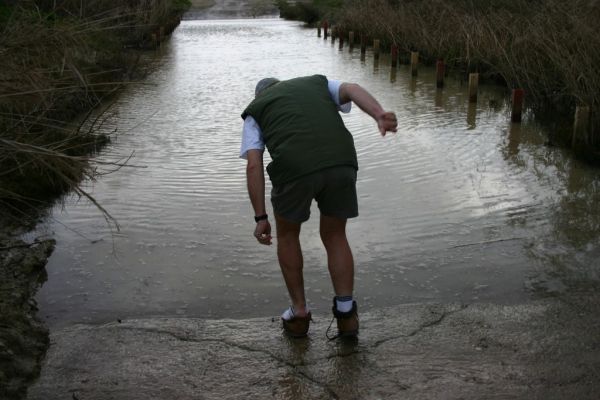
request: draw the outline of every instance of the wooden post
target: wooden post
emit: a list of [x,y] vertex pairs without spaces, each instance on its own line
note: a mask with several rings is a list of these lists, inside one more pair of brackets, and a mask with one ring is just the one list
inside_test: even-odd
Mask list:
[[322,23],[324,39],[326,40],[328,36],[328,21],[326,20]]
[[434,103],[435,107],[442,108],[444,104],[444,100],[443,91],[441,90],[436,90],[435,93],[434,99]]
[[363,61],[365,60],[366,50],[366,38],[361,33],[360,37],[361,53],[361,60]]
[[319,39],[321,36],[321,26],[318,26],[317,28],[317,32]]
[[391,66],[392,68],[396,68],[397,67],[398,57],[398,46],[394,44],[392,44],[391,47]]
[[417,52],[411,52],[411,74],[412,76],[416,76],[418,75],[418,71],[419,53]]
[[475,102],[469,102],[467,110],[467,127],[470,131],[471,130],[476,128],[476,122],[477,106]]
[[522,116],[523,105],[524,93],[524,89],[513,89],[512,94],[512,104],[511,121],[517,123],[521,122]]
[[438,59],[436,63],[436,84],[437,88],[443,88],[444,86],[445,65],[443,59]]
[[349,33],[349,47],[352,49],[354,46],[354,33],[355,32],[351,31]]
[[339,40],[339,49],[341,50],[343,49],[344,37],[343,33],[342,32],[338,32]]
[[507,147],[508,153],[511,157],[515,157],[519,153],[520,149],[521,137],[521,124],[517,124],[513,123],[514,124],[510,124],[507,139]]
[[581,105],[576,107],[574,122],[574,126],[572,140],[572,147],[575,151],[579,151],[584,150],[591,145],[590,128],[590,107]]
[[376,39],[375,39],[373,43],[373,49],[374,57],[375,59],[379,59],[379,55],[380,40]]
[[468,96],[470,104],[471,103],[475,103],[477,102],[478,92],[479,74],[477,73],[470,73],[469,76]]

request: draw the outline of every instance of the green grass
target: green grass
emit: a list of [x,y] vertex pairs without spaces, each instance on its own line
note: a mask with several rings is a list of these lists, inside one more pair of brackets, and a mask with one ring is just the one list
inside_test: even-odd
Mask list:
[[5,5],[0,5],[0,25],[4,25],[10,17],[15,7],[11,6]]

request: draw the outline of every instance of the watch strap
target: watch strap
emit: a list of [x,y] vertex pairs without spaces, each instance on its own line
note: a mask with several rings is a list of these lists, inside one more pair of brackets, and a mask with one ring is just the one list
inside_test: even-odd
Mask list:
[[262,214],[264,215],[255,216],[254,219],[257,224],[259,221],[268,219],[268,215],[266,214]]

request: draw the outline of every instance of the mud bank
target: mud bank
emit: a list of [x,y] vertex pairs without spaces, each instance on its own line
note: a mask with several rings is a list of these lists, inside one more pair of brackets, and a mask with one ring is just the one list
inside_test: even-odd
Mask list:
[[37,308],[33,297],[46,278],[45,266],[48,258],[54,249],[55,241],[50,239],[27,243],[16,238],[15,232],[2,232],[0,236],[0,399],[20,399],[25,395],[27,386],[39,374],[41,361],[47,348],[49,342],[47,329],[35,316]]

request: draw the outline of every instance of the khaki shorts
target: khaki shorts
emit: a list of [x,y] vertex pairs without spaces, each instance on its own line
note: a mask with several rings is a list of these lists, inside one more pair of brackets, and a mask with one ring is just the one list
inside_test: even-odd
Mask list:
[[321,215],[346,219],[358,216],[358,209],[356,189],[357,170],[351,166],[341,166],[328,168],[299,178],[290,182],[274,186],[271,192],[271,200],[275,214],[293,222],[301,223],[309,219],[312,200],[316,199]]

